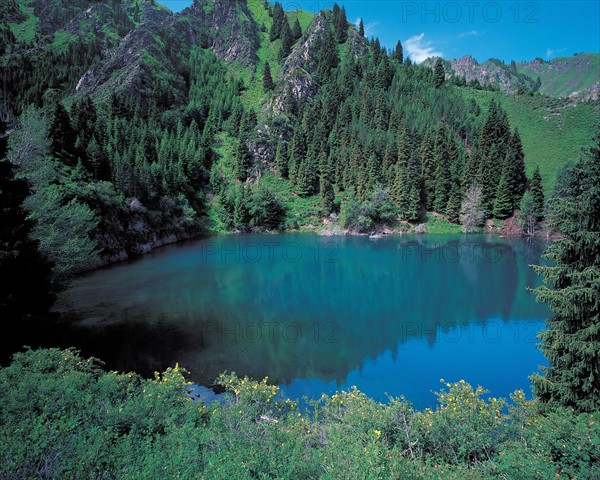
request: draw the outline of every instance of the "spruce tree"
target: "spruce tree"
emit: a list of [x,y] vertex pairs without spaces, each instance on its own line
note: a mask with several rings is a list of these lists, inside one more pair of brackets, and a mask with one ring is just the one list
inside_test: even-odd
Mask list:
[[322,210],[325,215],[332,213],[334,206],[334,201],[335,197],[333,187],[328,177],[327,173],[321,173],[320,178],[320,198]]
[[245,138],[243,136],[238,142],[235,157],[235,164],[234,171],[236,179],[242,182],[245,181],[248,175],[248,171],[250,166],[250,154],[247,147]]
[[21,205],[30,193],[26,180],[15,179],[13,166],[9,161],[1,159],[4,154],[0,154],[0,239],[0,272],[0,317],[6,322],[21,320],[24,314],[44,314],[52,303],[51,263],[40,253],[38,242],[31,239],[32,224]]
[[291,51],[292,47],[294,43],[294,38],[288,23],[287,18],[283,18],[281,25],[281,38],[282,42],[281,47],[279,54],[279,59],[280,61],[288,57]]
[[554,262],[555,266],[537,266],[536,271],[544,275],[546,285],[535,289],[538,300],[548,303],[555,315],[547,321],[547,328],[540,333],[541,349],[550,365],[542,368],[542,373],[532,377],[535,394],[543,402],[562,405],[582,412],[597,412],[600,408],[600,288],[600,196],[600,135],[596,144],[587,157],[583,158],[573,165],[568,165],[561,173],[555,199],[551,203],[549,223],[560,231],[564,238],[556,241],[547,249],[546,257]]
[[509,138],[508,149],[505,160],[505,168],[507,168],[507,178],[514,206],[518,205],[523,194],[525,192],[527,181],[525,170],[524,154],[521,140],[517,128]]
[[274,84],[272,76],[269,62],[265,62],[263,70],[263,90],[266,92],[273,90],[274,86]]
[[276,2],[273,7],[273,15],[272,24],[269,37],[271,42],[281,37],[282,29],[282,25],[285,20],[287,22],[284,11],[280,3]]
[[51,152],[53,156],[68,165],[73,166],[76,164],[75,151],[75,147],[77,136],[71,124],[69,115],[64,106],[59,101],[55,107],[50,125],[49,134],[51,142]]
[[276,150],[275,161],[275,166],[279,173],[282,178],[288,178],[288,160],[285,142],[280,138],[278,141]]
[[453,182],[452,185],[449,198],[448,203],[446,207],[446,213],[448,216],[448,220],[453,223],[458,223],[461,209],[461,191],[459,187],[458,182]]
[[398,41],[395,50],[394,54],[394,58],[401,64],[403,63],[404,58],[403,51],[403,47],[400,41]]
[[530,184],[530,191],[532,196],[536,220],[541,221],[544,216],[545,202],[545,198],[543,188],[541,175],[538,166],[536,166]]
[[433,83],[435,88],[440,88],[445,82],[445,73],[443,63],[441,58],[437,58],[435,62],[434,68]]
[[362,18],[360,18],[359,25],[359,34],[361,37],[365,37],[365,30],[364,23]]
[[297,17],[293,24],[291,31],[294,38],[296,40],[300,39],[302,35],[302,31],[300,23],[298,18]]
[[503,174],[498,185],[493,210],[493,214],[496,218],[503,219],[509,217],[513,213],[514,209],[513,198],[510,189],[506,174]]

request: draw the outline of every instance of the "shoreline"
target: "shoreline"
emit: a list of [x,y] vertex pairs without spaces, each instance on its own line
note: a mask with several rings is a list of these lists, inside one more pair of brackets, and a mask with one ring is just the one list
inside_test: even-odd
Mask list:
[[[186,235],[180,238],[173,234],[146,244],[136,252],[128,253],[123,250],[120,254],[109,257],[103,257],[94,265],[76,272],[75,277],[93,272],[103,268],[130,261],[134,261],[168,246],[183,244],[187,242],[221,236],[232,236],[254,234],[277,235],[290,233],[295,234],[312,234],[326,237],[357,236],[368,237],[374,240],[394,236],[414,235],[418,236],[455,235],[494,235],[500,238],[529,238],[542,239],[548,241],[554,241],[561,238],[556,232],[547,228],[542,228],[531,237],[515,231],[505,231],[503,227],[499,227],[488,224],[474,232],[428,230],[427,226],[433,222],[426,222],[414,225],[407,222],[408,230],[396,228],[385,225],[376,226],[368,232],[361,232],[349,229],[343,229],[337,225],[332,228],[327,228],[332,225],[331,220],[321,219],[322,225],[318,227],[312,224],[297,229],[236,231],[203,231],[196,234]],[[460,228],[459,224],[452,224],[448,224]]]

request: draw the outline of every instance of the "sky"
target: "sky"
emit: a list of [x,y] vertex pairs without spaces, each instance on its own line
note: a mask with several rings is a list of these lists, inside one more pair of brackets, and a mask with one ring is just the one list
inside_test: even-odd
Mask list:
[[[480,62],[494,57],[506,62],[530,60],[539,57],[546,60],[583,52],[600,52],[600,0],[586,0],[491,1],[483,0],[429,1],[388,0],[336,0],[346,8],[348,20],[356,23],[363,17],[367,37],[377,36],[385,47],[393,48],[399,39],[413,61],[419,62],[430,56],[441,56],[446,59],[459,58],[468,54]],[[302,9],[315,13],[324,8],[332,8],[334,2],[330,0],[279,0],[286,10]],[[163,4],[176,12],[191,4],[193,0],[161,0]]]

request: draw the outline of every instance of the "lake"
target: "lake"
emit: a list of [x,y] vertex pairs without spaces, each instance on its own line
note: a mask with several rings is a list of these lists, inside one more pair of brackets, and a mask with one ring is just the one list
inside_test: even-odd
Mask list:
[[221,371],[233,371],[259,379],[266,376],[292,398],[313,397],[354,386],[379,400],[403,394],[418,407],[433,405],[442,378],[446,381],[464,380],[488,388],[493,396],[506,396],[519,387],[530,393],[528,376],[546,362],[536,346],[536,334],[551,311],[525,290],[541,282],[528,265],[539,262],[546,243],[479,235],[425,236],[390,236],[379,239],[352,236],[326,237],[310,234],[222,236],[167,247],[136,260],[105,268],[80,277],[60,299],[55,309],[61,313],[61,332],[46,342],[76,346],[86,354],[103,359],[109,368],[124,371],[134,370],[146,375],[178,363],[191,372],[191,380],[200,385],[211,385]]

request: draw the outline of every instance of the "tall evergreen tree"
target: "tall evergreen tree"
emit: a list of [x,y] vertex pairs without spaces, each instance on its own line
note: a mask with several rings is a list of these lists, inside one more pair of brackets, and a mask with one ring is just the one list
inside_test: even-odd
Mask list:
[[287,18],[284,17],[281,24],[281,38],[282,42],[281,47],[279,54],[279,60],[285,59],[291,52],[292,47],[294,43],[294,38],[291,31]]
[[365,37],[365,30],[364,23],[362,18],[360,18],[359,23],[359,34],[361,37]]
[[273,90],[274,86],[274,84],[272,76],[269,62],[265,62],[263,70],[263,90],[266,92]]
[[68,165],[74,166],[76,163],[75,147],[77,136],[71,124],[70,117],[62,103],[58,102],[55,106],[50,125],[49,134],[52,145],[51,152],[53,156]]
[[530,184],[530,191],[532,196],[536,220],[540,221],[544,218],[545,201],[545,197],[543,189],[542,180],[538,165],[536,166]]
[[444,213],[448,203],[452,179],[451,175],[448,142],[453,140],[447,139],[447,133],[444,124],[440,124],[436,138],[434,150],[435,174],[434,172],[435,184],[435,196],[433,204],[433,208],[440,213]]
[[293,24],[291,31],[294,38],[296,40],[300,39],[302,35],[302,31],[300,23],[298,18],[296,18]]
[[287,178],[288,174],[288,160],[285,142],[280,138],[278,141],[276,150],[275,161],[275,166],[279,173],[282,178]]
[[401,64],[403,63],[404,59],[403,51],[403,47],[400,41],[398,41],[394,52],[394,58]]
[[273,41],[281,37],[282,31],[282,26],[284,21],[287,21],[285,17],[285,13],[280,3],[276,2],[273,6],[273,15],[272,24],[270,32],[270,41]]
[[541,349],[550,364],[542,369],[542,374],[534,375],[532,380],[536,396],[544,402],[561,405],[585,412],[597,412],[600,408],[600,287],[600,195],[600,134],[595,145],[588,156],[565,168],[561,173],[555,199],[551,203],[549,223],[560,231],[564,238],[556,241],[549,247],[546,256],[554,262],[555,266],[537,266],[536,271],[544,275],[546,285],[535,290],[538,299],[549,304],[555,315],[547,321],[547,328],[540,333]]
[[441,58],[437,58],[435,62],[434,67],[433,84],[435,88],[440,88],[445,82],[445,73],[443,63]]
[[238,142],[235,157],[235,166],[234,170],[236,179],[242,182],[246,180],[250,166],[250,154],[247,147],[245,138],[243,136]]
[[333,187],[327,173],[321,173],[320,178],[320,196],[321,206],[324,214],[326,215],[330,214],[333,210],[334,206],[334,201],[335,197]]
[[514,212],[514,204],[506,174],[503,174],[498,185],[493,211],[494,216],[501,219],[509,217]]
[[31,240],[32,225],[22,205],[29,193],[27,182],[22,179],[15,179],[13,167],[9,161],[0,158],[0,239],[0,272],[0,316],[5,322],[21,320],[23,315],[45,313],[52,303],[51,264],[39,251],[37,241]]

